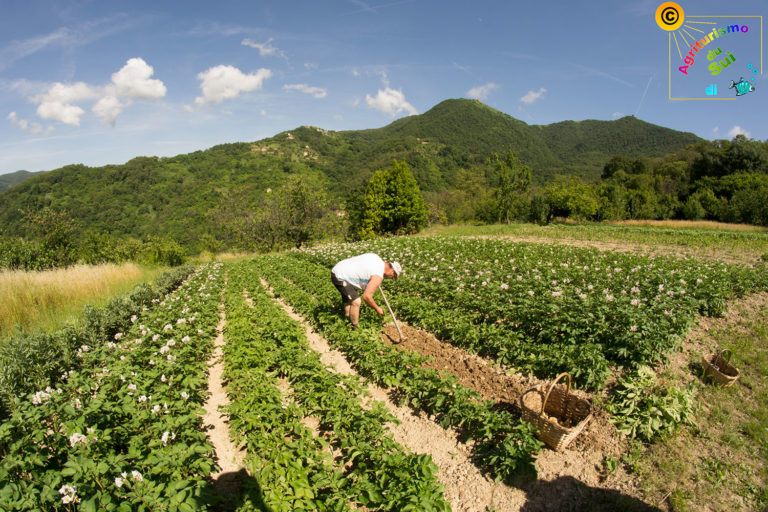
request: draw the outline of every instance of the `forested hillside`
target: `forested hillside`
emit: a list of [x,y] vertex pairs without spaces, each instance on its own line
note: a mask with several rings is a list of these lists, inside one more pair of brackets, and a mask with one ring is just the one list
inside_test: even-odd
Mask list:
[[613,121],[570,122],[547,126],[531,126],[474,100],[456,99],[443,101],[424,114],[401,118],[380,129],[335,132],[306,126],[256,142],[219,145],[206,150],[168,158],[139,156],[124,164],[93,167],[70,165],[36,176],[5,191],[0,202],[0,221],[4,235],[26,236],[23,212],[48,208],[66,212],[76,223],[75,233],[106,233],[119,237],[169,237],[187,247],[197,246],[202,237],[219,238],[220,228],[216,221],[224,205],[238,205],[239,209],[255,208],[291,175],[324,191],[332,208],[344,209],[352,196],[358,195],[375,171],[391,165],[393,160],[406,161],[427,199],[475,186],[489,191],[499,180],[487,160],[492,154],[514,151],[522,163],[531,167],[533,185],[548,183],[555,174],[574,174],[596,181],[609,158],[619,151],[634,157],[658,157],[700,140],[695,136],[648,124],[631,117]]

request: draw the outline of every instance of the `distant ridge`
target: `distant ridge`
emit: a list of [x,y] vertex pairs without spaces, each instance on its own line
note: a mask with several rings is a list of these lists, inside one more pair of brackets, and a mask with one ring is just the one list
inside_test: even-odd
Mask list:
[[14,172],[0,175],[0,193],[6,190],[12,186],[22,182],[34,176],[39,174],[44,171],[35,172],[31,172],[23,170]]

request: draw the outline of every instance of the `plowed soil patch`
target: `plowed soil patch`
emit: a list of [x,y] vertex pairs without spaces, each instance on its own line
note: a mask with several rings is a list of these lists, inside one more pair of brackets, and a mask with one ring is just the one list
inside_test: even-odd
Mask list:
[[[551,510],[544,505],[548,501],[538,494],[544,492],[555,507],[565,504],[560,498],[552,500],[552,493],[560,493],[569,500],[574,492],[577,496],[590,495],[595,499],[595,493],[608,500],[610,496],[636,497],[640,495],[636,479],[621,469],[610,475],[606,475],[603,462],[606,456],[620,457],[627,448],[626,442],[617,434],[607,415],[602,409],[594,408],[593,417],[578,437],[564,450],[559,452],[546,448],[540,453],[537,463],[540,479],[527,487],[528,499],[543,506],[535,510]],[[534,387],[546,389],[549,383],[533,377],[506,373],[503,369],[476,355],[437,339],[433,334],[407,325],[399,324],[405,340],[401,342],[394,324],[386,324],[380,339],[402,350],[411,350],[431,359],[423,365],[430,368],[451,373],[465,386],[475,390],[485,399],[492,401],[516,415],[520,413],[520,398],[525,391]],[[595,397],[579,390],[572,390],[577,396],[593,401]]]

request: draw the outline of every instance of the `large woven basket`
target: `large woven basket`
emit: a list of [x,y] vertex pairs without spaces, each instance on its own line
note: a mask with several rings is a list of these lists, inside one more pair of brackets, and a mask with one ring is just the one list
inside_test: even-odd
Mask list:
[[[575,439],[592,417],[592,408],[589,402],[576,396],[570,392],[571,380],[569,373],[562,373],[555,379],[544,396],[543,389],[533,388],[525,392],[520,399],[523,419],[536,427],[537,432],[536,436],[554,450],[559,451],[563,449]],[[567,387],[555,386],[562,377],[567,377]]]
[[704,375],[710,377],[715,383],[725,387],[732,385],[740,377],[740,371],[730,364],[731,351],[726,348],[709,357],[702,357],[702,362],[704,369]]

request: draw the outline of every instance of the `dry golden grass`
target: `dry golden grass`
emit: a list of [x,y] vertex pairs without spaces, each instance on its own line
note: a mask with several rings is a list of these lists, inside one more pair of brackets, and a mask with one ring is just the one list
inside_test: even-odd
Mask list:
[[0,270],[0,334],[7,334],[17,323],[24,330],[40,327],[56,328],[77,315],[86,303],[95,304],[105,302],[110,296],[130,290],[136,283],[150,279],[159,273],[160,269],[146,269],[132,263],[119,265],[109,264],[95,266],[79,265],[70,268],[36,272]]
[[745,224],[735,224],[712,221],[667,220],[626,220],[622,221],[607,221],[608,224],[628,226],[646,226],[676,228],[701,229],[713,229],[737,231],[753,231],[757,232],[768,231],[768,228],[764,227]]
[[213,259],[217,261],[228,262],[236,262],[252,258],[256,255],[256,253],[250,252],[239,252],[235,253],[231,252],[224,252],[222,253],[217,253]]

